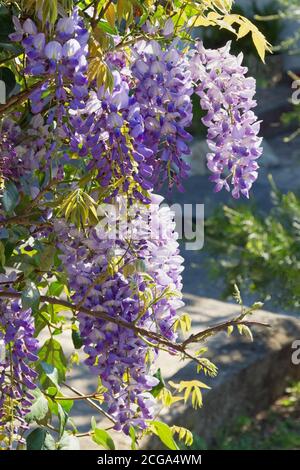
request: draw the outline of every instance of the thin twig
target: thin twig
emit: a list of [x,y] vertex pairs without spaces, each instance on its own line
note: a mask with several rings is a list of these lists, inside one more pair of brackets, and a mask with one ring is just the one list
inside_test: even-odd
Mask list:
[[203,331],[196,334],[193,334],[182,343],[183,347],[187,347],[190,344],[202,341],[207,337],[228,329],[228,327],[242,325],[250,327],[255,326],[261,326],[269,328],[271,327],[271,325],[264,323],[253,321],[246,321],[236,318],[227,322],[215,325]]
[[[99,412],[112,422],[115,424],[116,423],[115,419],[111,416],[91,399],[92,398],[85,398],[88,404]],[[68,385],[67,383],[63,383],[64,386],[80,397],[84,397],[84,394],[83,394],[78,390],[72,386]]]
[[[262,323],[245,321],[238,317],[221,324],[206,329],[200,332],[195,335],[193,334],[186,340],[182,343],[175,343],[166,339],[165,337],[158,333],[139,327],[120,318],[111,317],[103,311],[93,311],[81,306],[78,310],[78,306],[65,300],[47,296],[41,296],[40,299],[42,302],[49,303],[53,305],[61,305],[74,312],[80,312],[92,317],[101,319],[103,320],[134,331],[136,335],[144,336],[158,343],[157,346],[161,345],[169,348],[169,352],[177,352],[199,363],[198,358],[193,356],[186,351],[187,346],[192,343],[198,342],[211,335],[227,329],[230,326],[236,326],[240,325],[251,326],[259,326],[268,327],[269,325]],[[22,293],[18,292],[0,291],[0,297],[13,298],[18,299],[22,297]]]
[[49,77],[47,77],[37,83],[27,90],[25,90],[17,94],[12,96],[6,103],[0,106],[0,115],[2,115],[8,111],[13,107],[22,103],[27,100],[31,93],[37,89],[42,85],[48,80],[49,80]]
[[65,401],[72,400],[70,401],[82,400],[86,400],[90,398],[93,399],[91,398],[97,399],[97,396],[101,395],[98,393],[95,393],[87,395],[83,395],[69,396],[71,397],[65,396],[62,397],[58,396],[52,397],[51,395],[47,394],[45,395],[52,398],[56,401]]

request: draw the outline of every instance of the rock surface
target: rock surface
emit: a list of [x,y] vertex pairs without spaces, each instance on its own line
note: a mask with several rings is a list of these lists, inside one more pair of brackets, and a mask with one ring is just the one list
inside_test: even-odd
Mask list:
[[[281,395],[290,379],[300,379],[300,365],[293,365],[291,359],[293,350],[292,343],[300,337],[300,319],[293,318],[264,311],[259,311],[249,319],[270,324],[272,329],[257,327],[253,329],[254,337],[254,343],[237,334],[229,337],[223,332],[217,337],[208,341],[208,357],[219,367],[219,375],[214,379],[198,377],[213,388],[204,394],[204,407],[200,410],[195,410],[189,405],[185,405],[179,402],[165,418],[172,424],[180,425],[191,429],[208,443],[212,442],[219,431],[233,423],[235,419],[244,415],[253,416],[258,412],[265,409]],[[189,296],[190,304],[187,309],[193,317],[207,319],[209,324],[226,320],[229,316],[238,314],[239,307],[209,299],[199,299],[194,296]],[[195,367],[190,361],[183,369],[179,370],[173,375],[172,380],[176,382],[196,378]],[[146,445],[151,448],[158,448],[162,445],[153,437]],[[199,330],[200,325],[195,321],[194,330]]]
[[[229,339],[224,332],[207,342],[209,350],[207,355],[219,368],[219,375],[214,380],[195,373],[195,364],[188,361],[183,362],[164,353],[160,355],[158,366],[167,380],[177,381],[198,378],[213,387],[204,396],[204,407],[200,410],[193,410],[190,405],[178,404],[165,418],[172,422],[189,428],[209,442],[220,428],[230,424],[235,418],[244,414],[250,415],[265,408],[277,398],[285,388],[288,378],[300,378],[300,366],[293,366],[291,362],[292,346],[293,341],[300,338],[300,319],[258,310],[251,319],[271,324],[272,329],[257,327],[253,329],[254,343],[235,333]],[[185,298],[186,304],[184,311],[189,313],[193,321],[193,333],[200,331],[210,325],[225,321],[239,313],[239,307],[234,304],[226,303],[208,298],[202,298],[188,293]],[[95,416],[101,428],[109,428],[112,424],[100,415],[83,401],[77,401],[71,413],[81,433],[89,430],[91,417]],[[92,393],[96,390],[97,378],[90,375],[85,365],[75,366],[67,383],[84,393]],[[117,433],[111,432],[118,449],[130,449],[130,441]],[[81,449],[100,449],[88,436],[80,439]],[[161,444],[154,439],[142,443],[142,448],[161,448]],[[69,333],[64,334],[64,348],[71,355],[72,347]],[[65,390],[66,395],[75,395],[69,390]]]

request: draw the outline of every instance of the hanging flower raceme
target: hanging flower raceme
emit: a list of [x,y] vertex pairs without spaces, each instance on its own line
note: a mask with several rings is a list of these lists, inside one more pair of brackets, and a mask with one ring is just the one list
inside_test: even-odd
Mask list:
[[131,197],[137,198],[143,202],[149,202],[148,191],[153,188],[152,179],[152,172],[151,159],[154,152],[143,143],[144,125],[139,106],[134,96],[130,97],[130,89],[128,83],[128,76],[121,71],[113,70],[113,88],[111,92],[103,86],[97,91],[91,90],[85,108],[69,119],[74,129],[70,144],[72,150],[82,156],[92,155],[87,169],[92,170],[96,168],[100,184],[105,188],[110,187],[107,193],[108,198],[116,195],[121,191]]
[[196,92],[200,97],[201,108],[207,111],[207,115],[203,118],[203,122],[208,128],[208,144],[211,151],[207,156],[208,167],[213,173],[210,179],[215,183],[215,191],[219,191],[223,188],[229,191],[232,184],[232,194],[234,198],[239,198],[240,194],[249,197],[249,191],[258,176],[258,165],[257,160],[262,154],[261,144],[262,140],[258,135],[260,128],[260,123],[252,110],[257,105],[253,99],[255,92],[255,79],[246,76],[248,69],[242,66],[243,54],[236,57],[230,54],[230,42],[223,48],[217,50],[205,49],[202,43],[199,43],[191,61],[191,68],[193,79],[199,84]]
[[66,138],[66,133],[62,127],[58,127],[54,121],[53,111],[44,117],[40,113],[33,116],[29,123],[25,126],[21,127],[18,123],[20,117],[20,113],[3,120],[0,132],[0,139],[1,163],[0,170],[4,179],[6,178],[12,180],[18,188],[30,194],[32,198],[36,197],[40,189],[36,178],[34,178],[34,172],[39,171],[45,173],[44,184],[47,185],[49,178],[49,171],[54,179],[63,179],[63,160],[65,152],[60,143]]
[[22,25],[18,19],[14,17],[15,28],[15,32],[10,36],[12,41],[21,41],[25,51],[26,59],[26,67],[24,72],[35,77],[44,77],[47,79],[37,89],[33,91],[30,97],[33,112],[38,113],[50,102],[53,97],[51,90],[51,81],[47,78],[55,77],[55,97],[58,103],[57,110],[58,116],[61,120],[64,113],[64,105],[68,98],[67,89],[70,89],[72,99],[69,105],[72,108],[76,109],[82,105],[82,100],[87,94],[87,80],[86,76],[87,66],[88,44],[88,32],[81,17],[79,16],[78,9],[74,9],[72,16],[60,18],[56,25],[55,31],[49,41],[44,32],[39,32],[38,26],[30,19],[27,19]]
[[0,187],[3,185],[4,179],[11,177],[15,175],[16,169],[17,156],[15,146],[21,132],[19,127],[15,125],[14,120],[8,119],[2,122],[0,134]]
[[193,85],[188,61],[184,52],[179,49],[175,42],[164,50],[159,43],[153,40],[149,42],[143,41],[139,42],[133,50],[135,60],[132,66],[133,75],[137,81],[135,96],[140,108],[145,125],[144,140],[146,145],[154,150],[153,156],[154,182],[168,180],[171,187],[175,182],[179,189],[182,189],[181,180],[188,176],[189,167],[182,157],[190,154],[188,143],[191,139],[191,135],[186,130],[192,123],[192,109],[191,96],[193,92]]
[[[116,321],[121,320],[132,326],[142,327],[150,331],[156,332],[173,341],[177,338],[172,328],[177,314],[177,309],[183,305],[181,298],[181,275],[183,259],[179,256],[172,214],[168,208],[159,208],[160,197],[152,196],[151,211],[141,204],[127,226],[127,201],[119,197],[117,214],[110,205],[107,219],[109,230],[101,225],[91,230],[87,236],[75,229],[71,229],[62,222],[57,223],[57,231],[60,241],[61,259],[69,278],[74,303],[95,312],[95,317],[80,313],[78,317],[80,326],[80,332],[88,358],[86,362],[92,371],[98,375],[105,389],[105,401],[108,405],[108,411],[115,420],[115,429],[128,433],[131,424],[141,429],[146,428],[146,420],[153,418],[155,401],[150,391],[159,382],[153,375],[153,362],[157,352],[155,347],[151,347],[132,329],[119,324],[97,318],[97,314],[104,313]],[[112,226],[117,227],[117,231],[111,231]]]
[[30,365],[38,359],[36,355],[38,347],[38,342],[34,337],[34,322],[30,309],[23,309],[19,300],[13,301],[1,301],[0,310],[0,392],[0,447],[10,448],[12,442],[16,442],[23,443],[23,434],[27,427],[25,416],[28,412],[34,398],[30,392],[36,388],[35,380],[38,374]]

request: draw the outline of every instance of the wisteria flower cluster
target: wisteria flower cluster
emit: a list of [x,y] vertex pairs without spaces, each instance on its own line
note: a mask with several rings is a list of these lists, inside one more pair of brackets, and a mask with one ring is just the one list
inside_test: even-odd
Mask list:
[[[104,313],[115,319],[119,319],[150,331],[154,331],[173,341],[177,338],[172,327],[177,317],[177,309],[183,305],[181,291],[181,275],[183,258],[179,255],[177,238],[173,216],[168,208],[159,207],[162,198],[152,194],[151,214],[144,208],[136,209],[134,218],[127,221],[127,202],[121,199],[117,199],[118,215],[116,220],[118,227],[118,238],[112,239],[103,227],[92,229],[87,238],[75,228],[71,229],[59,220],[56,227],[60,241],[61,259],[68,274],[75,304],[80,305],[95,312],[95,318],[79,313],[80,332],[88,358],[86,362],[94,373],[100,376],[102,384],[105,388],[105,401],[108,405],[108,411],[115,419],[115,428],[129,434],[130,425],[145,429],[147,419],[153,418],[155,401],[149,392],[159,382],[153,375],[153,361],[157,352],[154,344],[152,348],[135,334],[134,330],[130,330],[121,325],[110,323],[97,317],[97,313]],[[112,223],[112,214],[108,214]]]
[[48,78],[54,76],[56,81],[55,88],[55,97],[58,104],[57,108],[58,117],[61,121],[64,113],[64,104],[68,99],[65,86],[68,82],[73,98],[69,106],[75,109],[80,107],[82,99],[87,95],[87,80],[86,75],[87,67],[88,41],[89,35],[83,21],[79,15],[78,9],[75,9],[70,17],[61,18],[57,23],[53,37],[50,41],[43,32],[39,32],[37,25],[29,18],[21,25],[20,21],[15,16],[14,19],[16,32],[11,35],[11,40],[21,42],[26,54],[27,62],[24,72],[32,76],[45,77],[45,82],[31,94],[31,106],[34,113],[40,112],[53,98],[50,88],[51,84]]
[[57,129],[53,119],[54,117],[52,112],[45,120],[41,112],[33,116],[29,125],[25,129],[20,127],[17,120],[18,115],[3,121],[2,134],[3,138],[1,142],[2,150],[2,154],[3,176],[12,180],[21,189],[30,188],[30,194],[32,198],[36,197],[39,191],[37,183],[32,177],[35,171],[39,171],[45,173],[45,182],[47,183],[48,177],[46,173],[51,171],[52,178],[63,179],[63,165],[62,161],[63,155],[59,149],[59,142],[66,138],[66,134],[62,128]]
[[[172,355],[196,360],[199,370],[214,374],[215,369],[200,360],[198,351],[187,352],[190,342],[181,342],[178,328],[185,334],[191,325],[188,316],[179,310],[183,307],[182,281],[183,259],[180,255],[174,215],[170,209],[162,205],[163,197],[156,194],[159,188],[184,190],[183,183],[190,173],[189,162],[194,95],[199,95],[201,109],[207,112],[203,122],[208,128],[209,153],[207,159],[216,191],[232,189],[232,197],[247,196],[258,175],[258,159],[261,154],[260,124],[254,113],[255,80],[248,76],[241,57],[232,56],[229,45],[218,50],[207,49],[182,28],[184,23],[195,24],[211,8],[187,4],[182,10],[172,1],[165,7],[152,2],[80,2],[71,8],[71,2],[48,1],[19,3],[6,9],[9,20],[6,42],[13,54],[0,50],[8,67],[7,77],[15,74],[7,104],[1,105],[0,150],[0,447],[14,448],[19,444],[36,449],[35,435],[41,434],[41,448],[62,448],[70,436],[75,440],[75,433],[68,418],[74,399],[84,399],[113,422],[113,428],[131,437],[133,448],[146,431],[159,433],[161,423],[157,424],[157,401],[167,406],[179,400],[187,401],[189,392],[180,384],[172,393],[157,370],[157,358],[160,348]],[[95,393],[87,396],[68,385],[68,372],[82,358],[74,351],[83,347],[87,367],[98,379]],[[110,443],[110,436],[93,421],[90,436],[100,445]],[[69,334],[74,346],[73,354],[67,357],[59,340],[61,333]],[[28,411],[39,427],[32,432],[27,429],[26,415]],[[192,404],[202,404],[200,383],[192,398]],[[172,430],[167,427],[170,447],[176,449]],[[219,1],[215,11],[229,12],[228,1],[222,9]],[[41,346],[35,338],[42,332],[47,338]]]
[[70,119],[72,125],[75,131],[70,141],[71,149],[83,156],[92,155],[87,167],[88,171],[96,169],[100,183],[104,188],[116,185],[115,191],[109,194],[110,198],[118,194],[120,190],[134,198],[137,198],[143,202],[150,202],[145,192],[153,188],[152,177],[153,170],[150,159],[154,152],[145,145],[143,140],[144,128],[144,122],[140,111],[140,107],[135,97],[130,95],[130,90],[127,77],[122,69],[113,71],[113,88],[111,92],[103,87],[96,91],[91,91],[84,110]]
[[183,51],[179,50],[175,43],[163,50],[158,42],[153,40],[148,43],[144,41],[139,42],[134,50],[135,61],[132,68],[134,76],[137,80],[135,95],[140,107],[145,126],[144,140],[148,146],[154,149],[154,160],[153,165],[156,185],[161,180],[169,180],[169,187],[175,183],[179,189],[183,189],[181,181],[188,176],[189,166],[183,157],[190,154],[188,143],[192,138],[186,129],[191,125],[193,116],[191,98],[193,91],[193,86],[189,63]]
[[236,57],[230,54],[230,43],[218,50],[206,50],[201,42],[191,62],[193,78],[199,84],[196,92],[200,97],[201,108],[208,111],[202,122],[209,128],[208,135],[208,142],[211,152],[207,155],[208,167],[212,172],[211,180],[215,183],[215,191],[219,191],[223,188],[230,191],[230,183],[233,187],[232,194],[234,198],[239,198],[240,194],[249,197],[249,191],[258,176],[258,165],[257,160],[262,154],[261,139],[258,135],[260,124],[252,109],[257,105],[253,98],[255,93],[255,79],[246,76],[247,68],[242,66],[243,54]]
[[23,435],[28,426],[25,420],[26,415],[30,409],[34,397],[31,392],[36,388],[36,379],[38,375],[36,371],[31,367],[31,363],[35,362],[38,358],[36,354],[38,349],[38,341],[34,337],[34,320],[30,309],[24,310],[19,300],[9,302],[1,301],[0,332],[0,427],[4,434],[0,440],[0,447],[10,448],[12,443],[8,437],[11,433],[11,427],[13,430],[13,438],[14,442],[24,443]]
[[2,124],[2,128],[0,146],[0,172],[1,178],[7,178],[15,176],[15,172],[16,168],[15,165],[17,160],[16,143],[18,139],[20,132],[20,128],[11,120],[5,120]]

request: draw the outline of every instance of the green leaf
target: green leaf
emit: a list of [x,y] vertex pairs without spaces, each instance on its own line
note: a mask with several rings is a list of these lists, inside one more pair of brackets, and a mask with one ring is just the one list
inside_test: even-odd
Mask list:
[[58,443],[58,450],[80,450],[80,448],[79,439],[75,436],[65,432],[61,439]]
[[47,325],[48,324],[46,320],[47,318],[47,314],[44,312],[39,312],[39,314],[35,316],[35,327],[34,336],[37,337],[38,337],[39,334]]
[[162,389],[164,389],[165,385],[166,385],[161,373],[161,369],[159,368],[154,375],[159,381],[159,382],[156,386],[152,388],[151,393],[155,398],[158,396]]
[[38,311],[40,300],[40,294],[38,289],[34,283],[28,280],[26,288],[23,290],[22,295],[22,305],[24,309],[32,308],[30,309],[34,312]]
[[9,36],[9,34],[13,33],[14,31],[14,26],[12,20],[12,16],[10,12],[7,8],[2,5],[0,7],[0,43],[7,43],[7,44],[11,43]]
[[68,420],[68,414],[64,409],[60,403],[58,403],[58,409],[59,427],[59,433],[60,437],[62,436],[65,430],[66,425]]
[[91,427],[93,431],[96,429],[97,425],[96,420],[94,416],[92,416],[91,421]]
[[4,245],[0,240],[0,265],[3,266],[5,265],[6,258],[5,255],[5,249]]
[[172,450],[178,450],[179,448],[176,443],[173,437],[172,429],[165,423],[163,423],[158,421],[154,421],[150,423],[153,430],[153,431],[160,439],[163,444],[168,448]]
[[253,341],[253,336],[251,331],[249,327],[245,325],[238,325],[237,327],[240,334],[246,336],[252,343]]
[[27,450],[54,450],[56,449],[55,442],[53,438],[49,432],[45,430],[40,428],[36,428],[27,436],[26,440],[27,446]]
[[233,334],[234,329],[235,328],[231,325],[227,328],[227,332],[228,336],[231,336],[232,332]]
[[58,391],[57,386],[51,386],[47,388],[47,394],[50,395],[51,399],[53,396],[53,398],[57,395]]
[[133,426],[130,426],[129,431],[129,435],[131,439],[131,449],[136,451],[137,447],[136,441],[137,442],[135,429],[134,428]]
[[[58,379],[59,381],[58,374],[58,370],[52,365],[41,361],[39,365],[40,365],[41,368],[43,373],[50,382],[54,385],[56,389],[59,389]],[[43,378],[41,378],[41,382],[43,383],[44,382]]]
[[94,431],[92,438],[94,442],[108,450],[115,450],[115,445],[111,437],[106,431],[101,429],[95,428]]
[[19,193],[14,183],[10,181],[8,181],[5,186],[5,188],[2,199],[3,206],[6,212],[11,213],[9,212],[13,212],[19,201]]
[[73,406],[74,402],[73,400],[63,400],[59,402],[61,403],[60,404],[64,411],[68,414],[69,414]]
[[241,294],[238,286],[236,285],[238,284],[234,284],[234,288],[233,297],[238,304],[241,305],[242,305],[243,302],[242,301]]
[[83,345],[83,341],[81,337],[79,332],[76,330],[72,330],[72,338],[73,344],[76,350],[77,349],[81,349]]
[[49,289],[49,295],[52,296],[59,297],[62,292],[64,288],[64,286],[61,282],[57,281],[55,281],[51,283]]
[[49,410],[48,401],[40,389],[37,388],[37,389],[32,392],[32,394],[35,398],[32,404],[29,412],[26,416],[25,418],[28,423],[34,422],[35,421],[40,423],[44,421],[49,415]]
[[[56,340],[50,337],[44,344],[40,350],[39,355],[40,361],[45,363],[51,366],[57,370],[58,374],[58,384],[66,379],[65,378],[67,367],[67,361],[65,356],[61,344]],[[45,367],[43,364],[43,368]]]
[[262,309],[264,305],[264,303],[262,302],[255,302],[251,307],[251,309],[250,307],[251,312],[257,310]]
[[52,267],[54,263],[54,258],[56,251],[55,247],[53,245],[49,244],[42,244],[40,251],[36,256],[37,263],[39,267],[40,270],[45,271],[51,270]]

